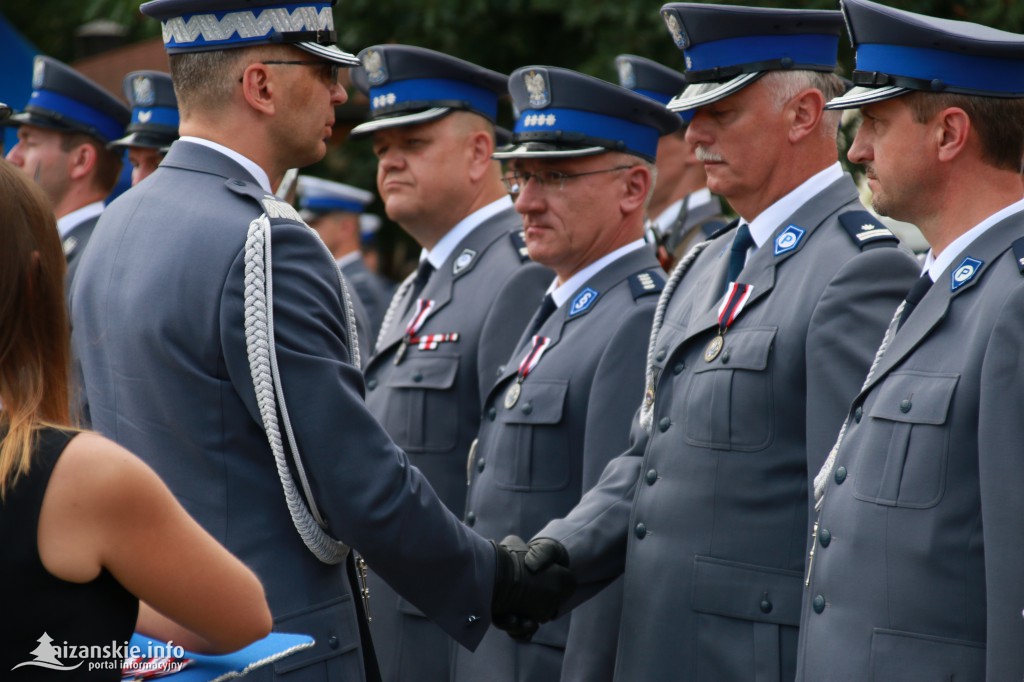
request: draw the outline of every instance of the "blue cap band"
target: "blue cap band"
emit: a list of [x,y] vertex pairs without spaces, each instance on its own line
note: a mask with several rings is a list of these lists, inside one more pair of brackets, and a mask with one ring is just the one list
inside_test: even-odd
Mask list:
[[423,102],[427,107],[432,102],[442,103],[459,101],[467,102],[471,109],[495,121],[498,108],[498,94],[492,91],[458,80],[436,78],[432,79],[410,79],[390,82],[380,87],[371,87],[369,94],[372,114],[386,113],[390,108],[409,102]]
[[309,31],[333,30],[333,18],[331,4],[304,2],[246,10],[242,9],[214,12],[194,12],[163,21],[163,38],[166,49],[170,53],[208,47],[219,47],[251,43],[260,44],[270,42],[270,36]]
[[703,43],[686,48],[687,72],[774,61],[789,57],[795,65],[806,65],[835,66],[839,39],[837,35],[811,34],[787,35],[782,39],[778,36],[746,36]]
[[658,129],[634,123],[624,119],[595,113],[571,109],[548,108],[541,110],[526,110],[522,112],[514,128],[515,134],[544,133],[575,133],[604,140],[621,141],[629,151],[651,158],[656,157],[657,145],[660,135]]
[[124,127],[119,121],[75,100],[52,91],[42,90],[34,90],[31,95],[26,109],[30,107],[55,113],[67,121],[94,130],[105,141],[109,141],[119,137],[124,134]]
[[[175,107],[138,107],[132,110],[131,124],[152,125],[158,125],[176,129],[178,128],[180,120],[178,109]],[[140,116],[144,112],[148,112],[148,116],[145,121],[141,121]]]
[[1019,59],[1005,59],[944,51],[928,48],[881,44],[857,44],[856,67],[859,71],[878,72],[891,75],[926,80],[938,79],[947,85],[973,91],[1013,94],[1024,93],[1024,72]]
[[[635,88],[633,91],[654,100],[667,105],[674,95],[639,88]],[[695,112],[692,110],[677,112],[680,117],[685,123],[689,123],[692,119]]]
[[341,199],[321,197],[315,197],[313,198],[302,198],[300,201],[300,208],[316,212],[337,211],[345,211],[355,213],[363,213],[365,206],[357,201],[348,201]]

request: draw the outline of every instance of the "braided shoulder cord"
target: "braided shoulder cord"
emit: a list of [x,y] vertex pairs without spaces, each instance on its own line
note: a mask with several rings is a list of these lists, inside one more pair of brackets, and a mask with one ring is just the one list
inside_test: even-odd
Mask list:
[[412,286],[416,276],[415,270],[403,280],[395,292],[391,299],[384,315],[373,352],[380,348],[383,341],[396,317],[399,313],[398,309],[401,302],[409,290]]
[[674,268],[662,292],[656,307],[648,348],[645,376],[645,387],[644,400],[641,407],[640,420],[641,425],[647,433],[651,433],[653,421],[655,390],[657,379],[654,366],[654,358],[658,335],[662,326],[667,308],[673,294],[680,282],[700,253],[711,244],[711,240],[705,240],[694,245],[684,258]]
[[[272,267],[269,218],[264,214],[250,223],[244,251],[245,274],[244,313],[247,353],[258,405],[266,434],[273,453],[289,512],[296,529],[306,546],[321,562],[337,565],[347,557],[349,547],[325,533],[325,524],[315,505],[291,426],[281,384],[274,345]],[[299,494],[289,468],[278,421],[279,408],[292,454],[292,458],[304,493]],[[358,367],[358,345],[352,333],[354,351]],[[346,307],[351,311],[351,303],[342,282],[343,291],[346,295]]]

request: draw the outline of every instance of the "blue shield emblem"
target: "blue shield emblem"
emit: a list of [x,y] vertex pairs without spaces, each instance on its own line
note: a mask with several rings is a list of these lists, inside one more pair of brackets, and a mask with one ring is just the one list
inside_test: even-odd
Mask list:
[[587,311],[596,301],[600,294],[592,288],[588,287],[580,292],[572,301],[568,317],[571,318]]
[[775,239],[774,246],[774,254],[778,256],[793,250],[798,246],[806,231],[794,225],[790,225]]
[[973,279],[980,270],[984,262],[967,256],[951,273],[951,292],[955,291]]

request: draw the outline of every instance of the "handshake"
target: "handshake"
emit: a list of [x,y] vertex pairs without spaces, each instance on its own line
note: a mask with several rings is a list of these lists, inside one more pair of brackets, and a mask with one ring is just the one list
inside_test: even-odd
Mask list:
[[504,630],[517,641],[528,641],[541,624],[555,618],[560,604],[575,590],[575,579],[569,569],[569,556],[564,547],[556,541],[548,538],[538,538],[526,543],[519,537],[510,534],[499,544],[494,544],[497,556],[495,585],[492,602],[492,619],[496,627]]

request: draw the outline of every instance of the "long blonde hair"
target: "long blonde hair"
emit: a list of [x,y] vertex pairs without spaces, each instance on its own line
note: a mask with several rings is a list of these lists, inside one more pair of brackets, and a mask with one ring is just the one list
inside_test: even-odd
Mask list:
[[18,169],[5,161],[0,161],[0,436],[0,501],[20,476],[28,472],[31,463],[35,433],[40,426],[47,424],[66,426],[70,424],[68,384],[70,369],[69,325],[64,292],[65,260],[52,208],[41,189]]

